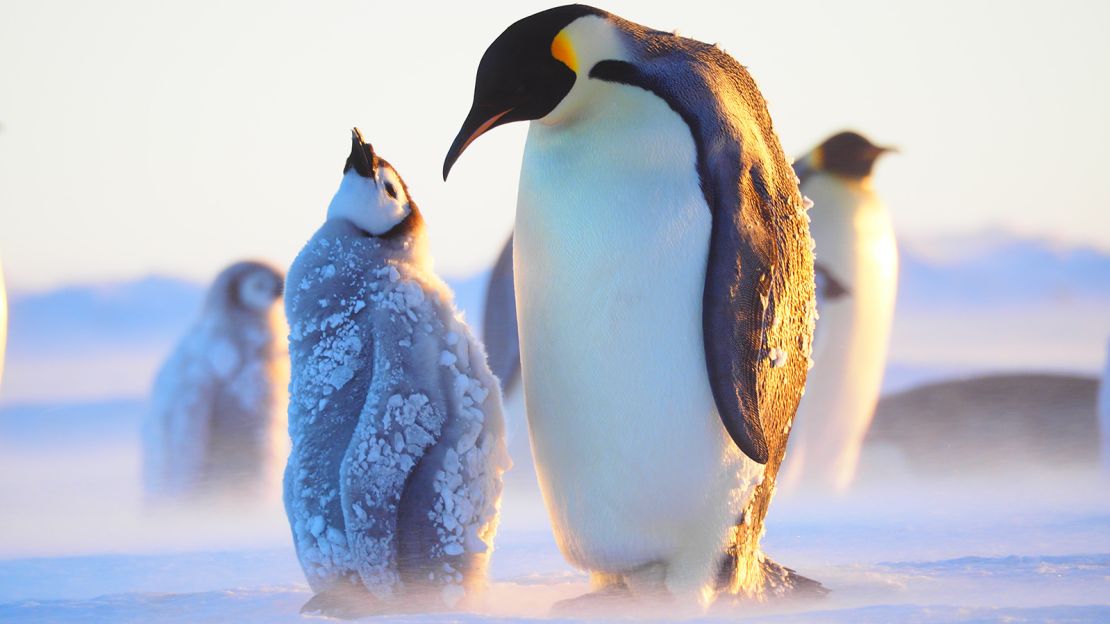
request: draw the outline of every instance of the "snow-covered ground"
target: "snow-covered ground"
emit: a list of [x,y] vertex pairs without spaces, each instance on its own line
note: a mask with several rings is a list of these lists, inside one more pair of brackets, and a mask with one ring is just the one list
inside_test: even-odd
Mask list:
[[[0,409],[0,489],[4,501],[0,519],[0,622],[176,621],[281,622],[302,620],[298,609],[310,596],[294,555],[285,518],[276,503],[268,508],[143,509],[138,482],[138,425],[143,406],[138,400]],[[781,498],[773,508],[764,548],[772,557],[827,585],[832,591],[827,598],[804,604],[776,603],[719,608],[698,619],[763,622],[1101,622],[1110,621],[1110,485],[1091,475],[1046,475],[1040,482],[961,481],[885,483],[878,479],[840,499]],[[522,489],[505,493],[487,607],[477,613],[381,618],[385,621],[494,621],[547,617],[552,603],[587,591],[586,577],[566,565],[556,550],[535,492]]]
[[[295,558],[285,514],[275,500],[267,507],[144,508],[139,487],[139,428],[146,392],[158,364],[194,317],[203,289],[193,284],[153,279],[113,286],[13,294],[8,364],[0,397],[0,622],[275,622],[300,621],[299,608],[310,596]],[[1020,474],[919,480],[883,466],[884,455],[872,453],[857,487],[842,498],[781,497],[773,504],[764,546],[770,557],[824,583],[832,592],[822,601],[720,607],[699,619],[752,622],[1110,622],[1110,483],[1105,476],[1025,471]],[[997,236],[957,242],[961,255],[946,248],[943,262],[911,246],[903,251],[903,274],[885,388],[888,393],[936,380],[1000,370],[1058,370],[1093,375],[1102,367],[1110,324],[1110,255]],[[486,606],[475,613],[378,618],[382,621],[499,621],[548,617],[553,603],[586,592],[586,576],[568,566],[557,552],[537,493],[516,481],[505,496]],[[483,275],[452,284],[470,320],[480,318]],[[974,459],[953,454],[950,462],[975,464]]]

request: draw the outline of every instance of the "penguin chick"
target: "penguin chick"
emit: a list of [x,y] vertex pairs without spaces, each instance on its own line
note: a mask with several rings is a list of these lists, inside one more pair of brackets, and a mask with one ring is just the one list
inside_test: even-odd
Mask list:
[[303,610],[348,617],[404,609],[454,607],[482,586],[497,524],[503,473],[508,467],[499,385],[487,366],[485,351],[456,312],[452,294],[431,269],[423,220],[402,179],[388,162],[378,157],[355,129],[341,184],[329,207],[327,219],[296,258],[288,274],[286,310],[290,323],[291,384],[288,426],[293,445],[285,475],[285,504],[299,560],[315,596]]
[[284,390],[289,378],[280,309],[274,305],[281,296],[283,279],[279,271],[261,262],[245,261],[234,264],[219,274],[210,288],[198,321],[179,343],[157,375],[152,394],[152,403],[144,428],[144,477],[147,494],[154,499],[197,495],[257,498],[266,493],[276,494],[285,439]]

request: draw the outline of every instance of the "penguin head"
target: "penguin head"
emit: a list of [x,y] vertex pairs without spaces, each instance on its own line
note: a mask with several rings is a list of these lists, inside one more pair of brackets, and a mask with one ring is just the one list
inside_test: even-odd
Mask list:
[[229,266],[217,276],[209,292],[207,305],[210,309],[243,311],[252,314],[265,314],[282,295],[284,278],[278,270],[267,264],[256,261],[242,261]]
[[371,145],[365,142],[359,130],[355,127],[352,131],[352,147],[344,167],[343,179],[328,208],[328,219],[345,219],[370,236],[387,237],[405,228],[400,227],[418,218],[418,211],[409,196],[407,187],[395,169],[385,160],[376,155]]
[[882,154],[898,151],[894,148],[879,146],[856,132],[846,131],[834,135],[826,140],[803,159],[799,166],[815,171],[829,173],[852,179],[863,179],[869,177],[872,173],[875,162]]
[[[619,46],[615,39],[614,17],[599,9],[583,5],[567,5],[546,10],[522,19],[509,26],[486,50],[477,69],[472,106],[445,158],[443,174],[445,180],[458,157],[478,137],[495,127],[511,122],[543,119],[556,110],[578,84],[582,83],[594,63],[610,56]],[[582,18],[591,16],[599,18],[576,37],[569,27]]]

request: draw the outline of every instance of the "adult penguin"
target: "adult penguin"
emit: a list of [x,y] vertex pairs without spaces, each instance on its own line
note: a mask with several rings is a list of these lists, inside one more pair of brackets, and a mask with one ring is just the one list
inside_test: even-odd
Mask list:
[[757,546],[790,426],[805,384],[814,319],[813,257],[803,201],[756,84],[740,64],[717,47],[638,25],[595,8],[570,4],[516,21],[490,45],[479,65],[472,107],[445,160],[445,177],[463,150],[481,134],[507,122],[531,120],[520,179],[513,252],[523,386],[538,477],[561,551],[572,564],[589,571],[596,594],[666,595],[709,603],[719,591],[755,596],[798,583],[798,577],[764,559]]
[[856,132],[846,131],[830,137],[794,164],[803,194],[816,204],[809,213],[815,245],[818,320],[813,349],[814,368],[809,375],[806,395],[800,406],[788,456],[779,477],[783,490],[843,491],[853,482],[863,443],[878,401],[893,318],[897,287],[898,253],[891,215],[872,185],[872,173],[876,160],[893,149],[876,145]]

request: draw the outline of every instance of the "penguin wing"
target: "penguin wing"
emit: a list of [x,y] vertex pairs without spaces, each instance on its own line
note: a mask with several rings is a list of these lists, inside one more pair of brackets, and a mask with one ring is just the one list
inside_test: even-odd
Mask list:
[[705,199],[713,215],[703,299],[703,337],[708,377],[718,412],[728,433],[743,452],[760,464],[784,452],[789,422],[793,417],[805,382],[812,329],[813,282],[810,240],[794,171],[790,169],[774,131],[765,104],[753,80],[734,59],[716,47],[670,34],[628,26],[637,62],[604,60],[591,68],[590,77],[640,87],[661,97],[689,126],[697,148],[697,169]]
[[816,300],[816,307],[818,314],[818,319],[814,329],[813,342],[813,354],[821,353],[825,332],[820,317],[828,304],[844,299],[851,294],[848,288],[833,275],[831,270],[819,262],[814,262],[814,269]]
[[483,320],[483,339],[487,351],[489,366],[495,376],[500,380],[503,393],[507,394],[519,379],[520,369],[520,357],[518,328],[515,305],[515,293],[513,269],[513,241],[511,236],[499,256],[493,269],[487,289]]
[[819,262],[815,262],[814,268],[817,303],[818,312],[822,305],[825,301],[834,301],[850,295],[849,289],[833,275],[832,271]]

